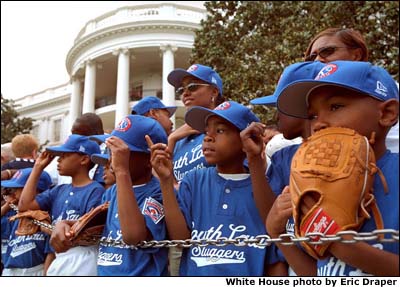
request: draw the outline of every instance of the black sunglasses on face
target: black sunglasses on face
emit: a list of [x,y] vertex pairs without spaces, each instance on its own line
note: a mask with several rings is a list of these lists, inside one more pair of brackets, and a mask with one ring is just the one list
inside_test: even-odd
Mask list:
[[194,92],[200,88],[202,86],[212,86],[209,84],[195,83],[191,83],[187,85],[188,86],[178,88],[176,91],[176,95],[179,96],[180,96],[185,92],[183,91],[187,90],[191,92]]
[[333,54],[337,49],[346,48],[352,48],[350,47],[345,47],[327,46],[329,47],[324,47],[320,49],[320,50],[305,57],[305,61],[314,61],[317,57],[318,56],[325,59],[326,58]]

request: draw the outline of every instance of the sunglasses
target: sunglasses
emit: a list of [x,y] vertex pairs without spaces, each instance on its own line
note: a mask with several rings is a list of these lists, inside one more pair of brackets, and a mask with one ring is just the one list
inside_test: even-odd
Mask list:
[[195,83],[191,83],[187,85],[188,86],[178,88],[176,91],[176,95],[179,96],[180,96],[187,90],[191,92],[195,92],[197,90],[202,86],[212,86],[209,84]]
[[315,53],[313,53],[305,57],[305,61],[314,61],[317,57],[318,56],[325,59],[326,58],[333,54],[338,49],[346,48],[347,49],[352,47],[345,47],[327,46],[329,47],[324,47]]

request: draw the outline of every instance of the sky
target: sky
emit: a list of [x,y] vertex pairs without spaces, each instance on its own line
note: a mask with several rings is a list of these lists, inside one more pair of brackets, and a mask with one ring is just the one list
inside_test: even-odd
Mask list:
[[[66,56],[79,32],[89,20],[93,19],[105,13],[124,6],[136,5],[141,3],[160,2],[176,2],[173,1],[71,1],[1,1],[1,93],[5,99],[17,99],[27,95],[37,93],[49,88],[67,83],[69,79],[65,64]],[[198,6],[204,1],[199,1]],[[195,1],[183,1],[192,3]]]

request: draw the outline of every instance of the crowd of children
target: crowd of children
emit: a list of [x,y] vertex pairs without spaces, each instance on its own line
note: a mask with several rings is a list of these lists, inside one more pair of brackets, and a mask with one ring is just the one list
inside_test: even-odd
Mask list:
[[[291,275],[348,276],[366,275],[399,276],[399,243],[374,241],[349,244],[334,242],[330,245],[327,258],[317,259],[310,256],[297,244],[227,244],[195,245],[168,253],[168,247],[138,248],[132,246],[144,241],[169,239],[201,241],[210,240],[256,239],[258,235],[268,234],[271,238],[277,238],[282,234],[294,234],[293,206],[289,190],[290,167],[292,159],[300,144],[291,145],[275,152],[266,166],[264,134],[266,127],[248,107],[233,101],[225,101],[222,95],[222,80],[212,67],[194,64],[188,70],[176,69],[168,76],[168,80],[176,89],[187,109],[184,126],[174,130],[170,118],[177,107],[167,107],[156,97],[146,97],[132,108],[132,115],[125,116],[110,134],[85,135],[71,134],[62,146],[49,147],[32,161],[33,167],[21,169],[7,180],[2,180],[4,203],[2,207],[2,259],[4,276],[30,275],[101,276],[283,276]],[[293,64],[285,68],[273,95],[254,100],[253,104],[275,104],[280,114],[280,131],[286,139],[305,138],[322,129],[332,127],[347,127],[368,138],[374,133],[376,138],[372,145],[378,166],[386,179],[388,194],[383,192],[384,187],[379,179],[374,181],[374,194],[386,228],[399,230],[399,209],[398,152],[390,152],[385,142],[390,129],[398,123],[399,105],[398,86],[385,69],[373,65],[357,54],[342,55],[340,59],[334,58],[335,49],[326,50],[328,39],[338,31],[317,36],[308,50],[308,61]],[[91,246],[76,246],[72,244],[70,229],[74,222],[93,208],[105,202],[109,203],[107,217],[100,242]],[[51,235],[41,232],[31,235],[18,236],[15,232],[19,222],[9,220],[17,211],[21,212],[29,210],[48,211],[54,228]],[[45,169],[57,156],[58,175],[71,177],[71,183],[53,185]],[[96,164],[105,168],[103,176],[93,179],[88,173]],[[371,217],[361,227],[360,232],[372,232],[377,228]],[[124,245],[109,245],[106,241],[124,242]]]

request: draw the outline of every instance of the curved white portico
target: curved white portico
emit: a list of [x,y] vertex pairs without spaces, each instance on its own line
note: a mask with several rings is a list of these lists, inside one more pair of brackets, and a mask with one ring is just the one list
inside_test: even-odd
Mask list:
[[[178,67],[187,68],[189,64],[188,60],[193,46],[195,31],[200,28],[199,22],[207,16],[204,8],[174,3],[165,3],[161,2],[120,8],[100,16],[88,22],[79,33],[66,58],[66,68],[71,77],[72,91],[70,109],[70,124],[83,112],[95,112],[102,117],[105,129],[112,129],[120,118],[130,113],[131,106],[144,96],[159,96],[166,105],[177,105],[182,107],[182,103],[174,96],[174,89],[166,80],[167,76],[171,70]],[[184,111],[181,107],[176,114],[176,118],[181,121]]]

